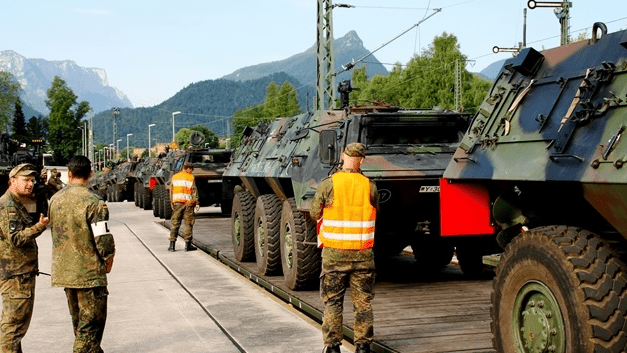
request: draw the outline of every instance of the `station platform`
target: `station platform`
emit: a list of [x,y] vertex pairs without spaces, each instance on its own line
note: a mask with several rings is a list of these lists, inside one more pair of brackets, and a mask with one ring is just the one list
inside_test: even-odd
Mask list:
[[[202,251],[184,252],[184,242],[178,240],[176,253],[168,252],[168,231],[148,212],[135,207],[132,202],[108,203],[110,210],[110,228],[115,238],[117,251],[112,271],[108,277],[109,284],[108,317],[102,345],[104,352],[184,352],[188,353],[197,352],[261,352],[318,353],[322,351],[322,340],[319,326],[284,303],[268,296],[261,289]],[[29,330],[22,342],[23,352],[71,352],[74,339],[64,289],[50,286],[50,276],[40,275],[37,279],[35,306],[33,317]],[[50,230],[38,237],[40,271],[50,274],[51,244]],[[353,347],[346,342],[342,348],[343,353],[353,352]]]

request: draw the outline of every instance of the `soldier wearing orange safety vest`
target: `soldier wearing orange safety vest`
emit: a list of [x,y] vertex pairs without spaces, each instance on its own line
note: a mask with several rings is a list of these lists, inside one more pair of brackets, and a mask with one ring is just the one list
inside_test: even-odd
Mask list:
[[319,232],[319,240],[322,244],[322,271],[320,293],[325,306],[322,329],[326,353],[339,353],[343,337],[342,326],[343,298],[348,284],[351,288],[351,297],[354,304],[354,341],[357,353],[369,353],[373,335],[373,314],[371,302],[374,296],[374,257],[373,252],[375,223],[379,200],[376,185],[361,173],[360,167],[365,157],[366,147],[360,143],[352,143],[347,145],[342,156],[343,163],[342,170],[321,182],[310,206],[310,214],[314,220],[322,220]]
[[182,171],[172,176],[170,193],[171,205],[173,211],[171,219],[171,230],[169,238],[170,242],[169,251],[175,251],[175,244],[181,224],[182,218],[185,222],[185,229],[183,237],[185,242],[185,251],[192,251],[198,249],[192,244],[193,234],[193,225],[195,221],[194,216],[194,208],[199,211],[198,197],[198,193],[192,173],[194,165],[190,162],[185,162]]

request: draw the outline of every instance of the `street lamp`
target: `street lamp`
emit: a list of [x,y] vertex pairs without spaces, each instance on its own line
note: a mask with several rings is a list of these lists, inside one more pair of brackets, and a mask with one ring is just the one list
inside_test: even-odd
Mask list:
[[155,126],[157,124],[149,124],[148,127],[148,158],[152,157],[151,156],[151,127]]
[[172,113],[172,132],[173,136],[172,138],[172,142],[175,142],[175,115],[180,114],[182,113],[179,111],[177,111]]
[[130,162],[130,158],[129,141],[129,136],[130,136],[134,135],[132,133],[128,133],[127,136],[127,161]]
[[118,152],[119,154],[119,142],[123,141],[121,140],[123,139],[118,139],[116,142],[116,156]]
[[109,144],[109,159],[113,159],[115,156],[115,155],[116,149],[115,151],[114,146],[113,144]]

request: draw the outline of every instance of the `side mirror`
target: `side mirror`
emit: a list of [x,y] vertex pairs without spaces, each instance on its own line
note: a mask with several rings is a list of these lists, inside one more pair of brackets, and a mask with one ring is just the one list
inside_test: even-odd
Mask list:
[[334,163],[336,159],[337,149],[337,134],[335,130],[324,130],[320,132],[319,147],[319,155],[321,163],[328,164]]

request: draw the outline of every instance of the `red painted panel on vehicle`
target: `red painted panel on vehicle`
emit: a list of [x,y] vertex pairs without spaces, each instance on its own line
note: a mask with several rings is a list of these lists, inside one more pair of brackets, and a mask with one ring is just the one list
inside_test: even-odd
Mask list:
[[440,192],[441,236],[456,236],[483,235],[494,234],[495,228],[491,224],[490,216],[491,212],[489,194],[487,190],[484,186],[479,184],[449,183],[447,179],[440,179]]
[[153,190],[155,185],[157,184],[157,183],[156,179],[152,178],[150,178],[149,181],[149,186],[150,190]]

